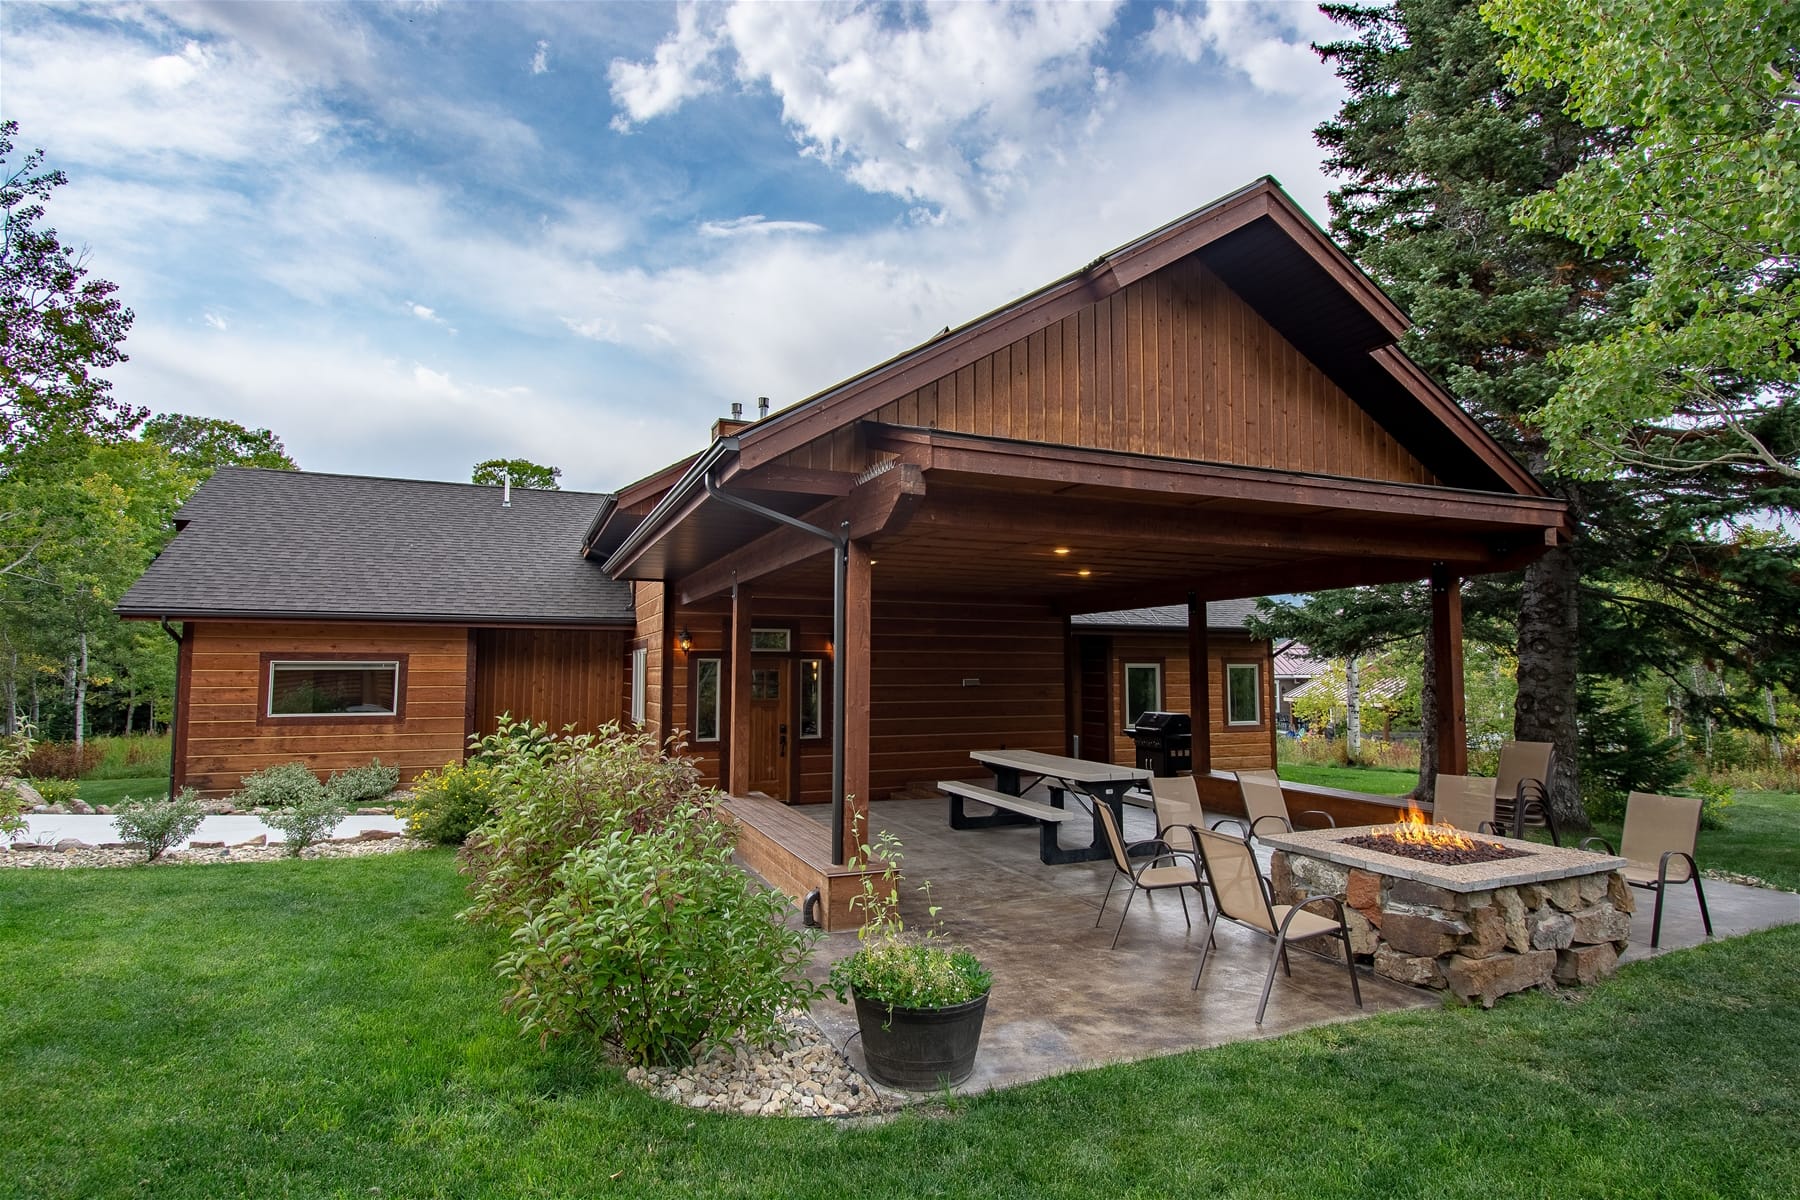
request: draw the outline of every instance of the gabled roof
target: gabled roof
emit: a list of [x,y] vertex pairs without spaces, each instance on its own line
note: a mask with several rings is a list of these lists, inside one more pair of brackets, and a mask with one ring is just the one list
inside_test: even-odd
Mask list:
[[[1108,628],[1118,630],[1186,630],[1188,623],[1186,605],[1165,605],[1127,610],[1080,614],[1071,617],[1071,624],[1081,628]],[[1248,616],[1256,610],[1255,599],[1206,601],[1207,627],[1212,630],[1244,630]]]
[[116,610],[126,617],[336,619],[393,620],[480,624],[632,625],[635,617],[630,584],[614,581],[580,554],[582,534],[607,496],[593,493],[513,489],[505,507],[500,487],[229,467],[218,470],[175,515],[179,533],[123,597]]

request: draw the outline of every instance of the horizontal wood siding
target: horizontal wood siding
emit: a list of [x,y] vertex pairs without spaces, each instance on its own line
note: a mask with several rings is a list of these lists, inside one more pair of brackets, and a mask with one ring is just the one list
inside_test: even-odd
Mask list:
[[[1061,753],[1066,743],[1064,700],[1064,637],[1062,620],[1042,604],[910,597],[885,601],[875,600],[871,693],[871,798],[880,800],[909,784],[978,776],[983,770],[969,759],[970,750],[1003,747]],[[799,800],[818,803],[830,799],[830,612],[827,598],[755,594],[755,625],[794,628],[796,656],[825,659],[823,737],[799,742]],[[677,610],[676,619],[689,629],[695,646],[687,655],[677,654],[672,698],[677,728],[691,729],[689,663],[696,657],[728,657],[729,601],[713,601]],[[689,745],[709,781],[721,780],[721,743]]]
[[492,733],[499,715],[509,712],[514,719],[546,722],[555,730],[570,724],[584,732],[621,719],[623,711],[626,633],[610,630],[518,629],[480,629],[475,631],[476,651],[475,690],[476,733]]
[[627,641],[620,651],[626,660],[620,714],[628,718],[630,714],[630,691],[633,682],[629,675],[631,648],[641,644],[646,647],[645,712],[644,730],[659,738],[667,736],[664,707],[665,674],[668,669],[665,651],[668,642],[665,619],[665,600],[668,590],[664,582],[639,582],[633,583],[636,614],[636,641]]
[[[1273,705],[1273,675],[1268,643],[1214,631],[1208,637],[1213,768],[1223,770],[1271,768],[1276,766],[1268,721]],[[1189,664],[1186,632],[1176,633],[1114,633],[1112,667],[1111,762],[1124,765],[1136,763],[1136,744],[1122,733],[1125,726],[1124,664],[1161,661],[1163,666],[1163,711],[1189,712]],[[1227,728],[1224,698],[1224,663],[1254,661],[1262,664],[1263,723],[1255,728]]]
[[[298,760],[321,773],[367,764],[373,757],[401,768],[403,784],[421,771],[461,758],[466,721],[468,632],[463,626],[390,626],[289,622],[193,622],[188,627],[184,763],[184,783],[212,796],[237,790],[244,775],[275,764]],[[404,718],[304,722],[288,728],[257,720],[264,703],[260,656],[269,652],[296,659],[349,653],[374,659],[407,656]]]
[[[1410,483],[1436,484],[1436,478],[1333,382],[1206,267],[1190,258],[1125,288],[1085,309],[880,408],[872,420],[992,436],[1238,465]],[[787,455],[789,466],[858,471],[870,462],[850,425]]]

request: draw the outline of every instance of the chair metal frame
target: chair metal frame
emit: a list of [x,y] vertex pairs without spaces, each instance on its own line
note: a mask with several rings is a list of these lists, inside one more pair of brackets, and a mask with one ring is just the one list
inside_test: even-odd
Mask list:
[[[1184,920],[1191,932],[1192,923],[1184,892],[1190,887],[1199,892],[1204,914],[1210,913],[1205,897],[1202,859],[1195,853],[1174,848],[1160,837],[1126,844],[1109,805],[1101,801],[1093,801],[1094,812],[1100,821],[1111,851],[1114,869],[1094,926],[1099,928],[1111,895],[1122,875],[1133,884],[1109,949],[1116,947],[1132,903],[1139,891],[1149,892],[1176,889],[1183,908]],[[1145,877],[1158,868],[1158,863],[1186,859],[1192,871],[1192,879],[1145,882]],[[1131,865],[1132,850],[1161,849],[1134,870]],[[1185,826],[1192,836],[1198,841],[1198,831],[1192,826]]]
[[[1548,782],[1554,776],[1555,760],[1554,745],[1549,743],[1531,743],[1514,741],[1503,744],[1501,752],[1503,766],[1507,748],[1542,744],[1547,748],[1541,778],[1521,775],[1511,795],[1503,795],[1500,789],[1504,773],[1498,771],[1495,781],[1496,819],[1502,830],[1510,825],[1512,838],[1524,839],[1527,818],[1534,809],[1542,819],[1554,845],[1561,846],[1560,833],[1557,827],[1548,792]],[[1503,804],[1511,807],[1510,815],[1499,811]]]
[[[1699,871],[1692,851],[1673,848],[1662,852],[1657,865],[1657,878],[1653,881],[1634,881],[1627,876],[1628,885],[1655,893],[1651,947],[1658,948],[1660,941],[1660,928],[1666,891],[1670,883],[1692,882],[1707,936],[1712,937],[1713,931]],[[1628,797],[1624,829],[1621,834],[1621,846],[1630,847],[1626,834],[1631,828],[1632,805],[1641,799],[1658,802],[1673,801],[1693,805],[1694,823],[1694,838],[1689,844],[1697,840],[1699,814],[1702,802],[1696,798],[1676,797],[1649,793],[1631,792]],[[1617,854],[1609,841],[1602,836],[1594,835],[1583,839],[1578,848],[1586,850],[1597,843],[1609,854]],[[1688,880],[1670,880],[1668,874],[1671,861],[1677,859],[1684,861],[1688,871]],[[1635,866],[1647,870],[1649,865],[1628,859]]]

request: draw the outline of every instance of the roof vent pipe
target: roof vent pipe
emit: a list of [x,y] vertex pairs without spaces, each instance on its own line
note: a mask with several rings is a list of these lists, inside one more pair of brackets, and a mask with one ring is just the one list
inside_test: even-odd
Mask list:
[[770,401],[769,397],[765,396],[758,396],[758,405],[759,419],[767,417],[769,413]]
[[501,473],[503,482],[503,488],[502,507],[506,508],[510,508],[510,469],[503,468]]
[[743,419],[743,402],[732,402],[731,407],[731,419],[735,421]]

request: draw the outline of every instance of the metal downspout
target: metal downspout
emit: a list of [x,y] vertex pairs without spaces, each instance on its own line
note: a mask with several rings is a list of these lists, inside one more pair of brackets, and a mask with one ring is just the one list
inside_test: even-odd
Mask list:
[[727,505],[831,542],[833,552],[833,643],[835,660],[832,685],[832,866],[844,866],[845,780],[845,703],[844,674],[846,613],[848,522],[843,522],[839,532],[833,533],[786,514],[724,492],[716,486],[710,468],[702,478],[707,495]]
[[174,679],[174,693],[171,704],[171,723],[170,727],[171,751],[168,798],[172,801],[176,795],[176,766],[175,749],[177,744],[176,727],[183,718],[180,708],[181,692],[181,660],[180,647],[184,639],[184,633],[176,633],[166,616],[160,619],[161,628],[178,645]]

